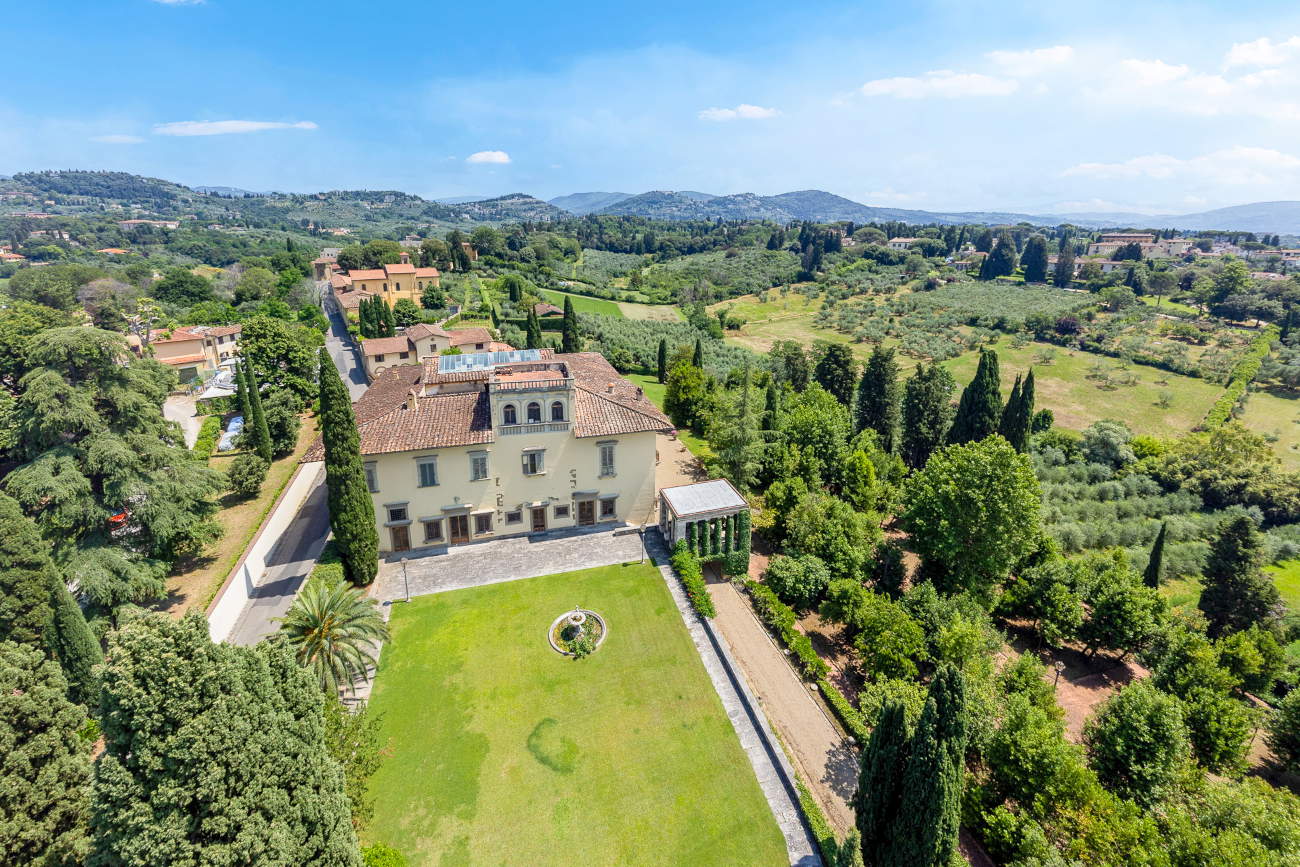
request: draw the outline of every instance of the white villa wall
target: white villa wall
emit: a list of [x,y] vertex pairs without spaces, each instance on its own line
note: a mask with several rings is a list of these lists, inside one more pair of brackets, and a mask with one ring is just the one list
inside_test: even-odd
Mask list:
[[[393,551],[387,506],[406,503],[412,549],[425,546],[422,518],[446,518],[448,514],[492,512],[494,538],[531,532],[529,504],[547,502],[548,530],[577,526],[577,499],[617,496],[615,518],[601,519],[597,505],[597,524],[612,521],[636,524],[653,520],[655,508],[656,435],[652,432],[606,437],[576,438],[569,432],[533,432],[498,436],[495,442],[479,445],[412,451],[364,457],[375,464],[377,491],[372,492],[381,553]],[[524,476],[521,454],[533,448],[545,448],[545,474]],[[600,477],[599,443],[615,442],[615,476]],[[437,456],[437,486],[419,487],[419,459]],[[488,452],[488,478],[470,482],[472,452]],[[522,522],[506,525],[506,512],[522,508]],[[555,505],[569,505],[571,514],[564,518],[555,517]],[[447,541],[447,527],[444,520],[443,543]]]

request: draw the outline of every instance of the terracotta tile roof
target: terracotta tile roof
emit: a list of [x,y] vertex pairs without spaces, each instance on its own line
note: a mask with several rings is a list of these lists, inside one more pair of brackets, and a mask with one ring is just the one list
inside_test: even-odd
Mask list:
[[453,346],[459,346],[467,344],[490,343],[492,339],[490,332],[484,327],[470,327],[461,329],[453,329],[448,332]]
[[383,269],[362,269],[360,270],[354,270],[347,272],[349,277],[353,280],[385,280],[386,274]]
[[532,307],[537,316],[556,315],[562,315],[563,311],[561,307],[545,302],[539,302]]
[[399,264],[390,264],[384,266],[384,271],[390,274],[415,274],[416,270],[415,266],[405,263]]
[[359,424],[390,411],[406,397],[412,387],[418,387],[422,370],[418,365],[399,365],[386,369],[377,374],[369,387],[354,404],[354,414]]
[[195,330],[191,327],[178,327],[171,329],[153,329],[150,333],[150,343],[162,343],[185,342],[204,339],[204,334]]
[[367,298],[376,297],[373,293],[359,291],[355,292],[336,293],[336,298],[341,306],[344,310],[358,309],[362,300]]
[[438,325],[434,324],[421,323],[408,327],[405,332],[406,336],[413,340],[417,340],[432,336],[439,337],[450,338],[450,334]]
[[332,274],[330,278],[331,286],[335,289],[341,289],[352,285],[351,278],[345,273],[337,272]]
[[436,267],[418,267],[415,272],[417,277],[427,278],[438,277],[441,275]]
[[237,324],[233,325],[212,327],[208,329],[208,335],[212,337],[219,337],[242,333],[242,325]]
[[642,409],[633,408],[581,387],[576,387],[574,391],[575,401],[573,432],[576,437],[610,436],[649,431],[668,433],[673,430],[673,425],[665,416],[652,406]]
[[387,354],[413,351],[413,347],[406,336],[389,337],[366,339],[361,341],[364,355],[368,357]]
[[177,365],[191,363],[202,362],[206,360],[205,354],[195,354],[197,355],[176,356],[164,358],[156,358],[155,360],[168,365]]
[[495,441],[491,427],[488,394],[479,391],[436,395],[416,398],[413,407],[408,410],[405,398],[395,409],[358,425],[361,454],[367,455],[487,443]]

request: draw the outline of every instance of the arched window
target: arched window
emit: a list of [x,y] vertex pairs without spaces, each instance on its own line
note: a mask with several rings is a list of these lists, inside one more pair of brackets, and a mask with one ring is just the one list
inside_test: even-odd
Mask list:
[[555,422],[560,422],[564,421],[564,407],[561,401],[556,401],[551,404],[551,420]]
[[517,415],[515,405],[509,404],[503,408],[503,424],[510,425],[517,424]]
[[541,407],[539,403],[535,402],[530,402],[527,406],[527,423],[541,423]]

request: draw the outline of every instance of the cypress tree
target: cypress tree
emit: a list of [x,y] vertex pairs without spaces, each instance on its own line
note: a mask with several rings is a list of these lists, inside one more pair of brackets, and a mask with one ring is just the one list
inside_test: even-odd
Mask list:
[[543,347],[540,323],[536,313],[535,309],[530,307],[526,317],[526,348],[531,349],[538,349]]
[[1026,283],[1046,283],[1048,267],[1048,255],[1046,239],[1041,235],[1035,234],[1027,240],[1021,260],[1024,270],[1024,279]]
[[245,421],[245,430],[251,431],[251,445],[256,454],[269,465],[272,459],[272,443],[268,426],[262,404],[259,385],[251,365],[239,365],[247,368],[244,374],[247,395],[253,418]]
[[235,374],[237,393],[236,397],[242,414],[244,426],[239,438],[250,441],[253,415],[249,390],[247,372],[249,365],[241,359],[235,370]]
[[1273,582],[1261,570],[1265,558],[1264,541],[1250,516],[1240,515],[1222,521],[1211,544],[1204,568],[1204,588],[1198,606],[1207,618],[1207,632],[1213,639],[1227,633],[1245,630],[1256,624],[1267,626],[1276,620],[1280,612],[1279,592]]
[[877,345],[873,350],[865,367],[858,387],[856,421],[857,431],[871,429],[877,432],[881,446],[886,452],[894,453],[898,446],[901,405],[901,389],[898,377],[898,367],[893,348],[885,349]]
[[823,346],[821,354],[814,369],[814,380],[847,407],[852,405],[856,367],[851,351],[846,344],[828,344]]
[[962,392],[955,418],[948,434],[948,443],[955,444],[981,440],[997,431],[1001,418],[1000,382],[997,355],[993,350],[982,350],[975,376]]
[[657,353],[657,381],[662,384],[667,382],[667,343],[666,339],[661,338],[658,344]]
[[765,431],[775,431],[779,406],[779,394],[775,380],[771,379],[768,384],[765,395],[765,404],[761,427]]
[[331,526],[347,579],[356,585],[369,585],[377,573],[378,542],[373,502],[366,482],[363,463],[359,450],[359,438],[352,406],[348,393],[326,349],[322,347],[319,357],[320,409],[321,431],[325,454],[326,479]]
[[392,308],[387,301],[383,299],[379,299],[379,304],[383,313],[383,324],[384,322],[383,336],[388,337],[396,336],[395,328],[396,320]]
[[1144,571],[1143,580],[1145,585],[1153,589],[1158,589],[1161,582],[1163,567],[1163,557],[1167,528],[1167,521],[1162,523],[1152,547],[1147,565]]
[[1066,242],[1062,247],[1055,265],[1053,275],[1053,282],[1055,286],[1065,288],[1071,286],[1073,280],[1075,259],[1072,243]]
[[890,836],[899,804],[904,770],[907,763],[910,737],[904,708],[901,702],[895,700],[887,702],[880,710],[869,741],[861,755],[857,790],[852,803],[864,863],[877,864]]
[[692,366],[703,369],[704,359],[702,343],[701,339],[697,338],[694,348],[692,359]]
[[978,278],[985,280],[992,280],[1002,276],[1008,276],[1014,273],[1017,263],[1015,243],[1009,231],[1003,230],[999,235],[991,251],[983,260]]
[[964,679],[959,670],[950,665],[944,665],[934,674],[925,706],[912,739],[901,788],[901,798],[885,857],[877,862],[890,867],[947,867],[956,851],[964,777],[964,763],[969,723]]
[[83,611],[56,570],[49,572],[53,612],[47,643],[60,663],[68,682],[71,696],[74,701],[93,707],[97,705],[99,696],[98,680],[94,671],[95,666],[103,662],[102,648],[88,625]]
[[953,418],[952,396],[956,384],[947,369],[933,363],[927,367],[918,364],[915,373],[906,382],[902,404],[901,455],[908,466],[915,469],[924,466],[931,453],[943,444]]
[[1016,378],[1011,394],[1003,410],[998,432],[1020,453],[1028,449],[1028,441],[1033,415],[1033,374],[1031,369],[1022,386],[1020,376]]
[[578,352],[581,347],[577,316],[570,296],[565,296],[562,330],[562,341],[561,352],[570,353]]

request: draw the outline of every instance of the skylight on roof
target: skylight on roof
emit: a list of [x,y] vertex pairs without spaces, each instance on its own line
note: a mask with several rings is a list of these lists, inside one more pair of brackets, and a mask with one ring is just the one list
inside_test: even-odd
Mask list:
[[541,360],[541,351],[536,349],[471,353],[456,355],[440,355],[438,372],[442,374],[480,370],[488,370],[498,365],[512,363],[537,361]]

